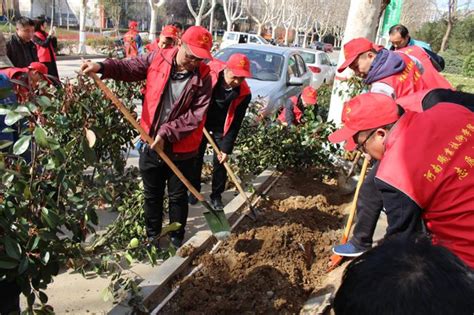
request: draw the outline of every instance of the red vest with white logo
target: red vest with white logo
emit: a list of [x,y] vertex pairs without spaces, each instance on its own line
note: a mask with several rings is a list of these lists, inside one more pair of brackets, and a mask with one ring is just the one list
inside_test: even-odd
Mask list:
[[[240,86],[240,92],[238,96],[232,101],[227,112],[227,114],[224,126],[224,130],[223,135],[225,136],[230,128],[235,116],[235,110],[242,102],[251,92],[249,87],[245,79]],[[214,90],[219,78],[219,74],[225,69],[226,64],[218,59],[215,59],[208,63],[208,65],[210,68],[210,73],[212,81],[212,86]]]
[[136,30],[130,30],[124,35],[123,39],[125,48],[126,56],[129,57],[133,57],[138,55],[138,49],[136,41],[136,37],[138,33]]
[[435,69],[428,54],[424,50],[423,48],[416,46],[408,46],[396,51],[407,55],[412,56],[419,60],[423,66],[424,70],[422,74],[423,81],[425,85],[424,89],[443,88],[450,89],[454,90],[453,86]]
[[474,113],[459,105],[450,103],[439,103],[434,107],[422,113],[406,112],[393,128],[385,144],[385,152],[376,175],[379,179],[406,194],[424,210],[422,216],[428,230],[432,233],[433,243],[445,246],[460,257],[465,263],[474,268]]
[[[144,92],[144,99],[141,119],[140,123],[146,132],[149,133],[157,110],[161,102],[161,98],[167,83],[170,76],[172,63],[171,63],[179,48],[173,48],[171,49],[163,49],[157,52],[147,72],[146,85]],[[175,153],[187,153],[196,151],[199,147],[202,137],[202,131],[204,124],[204,118],[200,123],[198,127],[187,136],[179,141],[173,144],[172,151]],[[189,109],[193,100],[192,94],[197,93],[197,87],[192,87],[184,101],[180,106],[183,113]],[[209,75],[209,67],[202,62],[198,70],[201,78],[202,79]]]
[[[295,120],[294,124],[300,124],[303,116],[303,111],[301,111],[297,105],[298,99],[298,97],[294,96],[290,97],[290,99],[293,105],[293,115],[294,113]],[[286,123],[285,115],[286,113],[286,108],[283,108],[283,109],[280,114],[279,114],[277,119],[282,123]]]
[[386,84],[392,87],[395,91],[396,98],[402,97],[421,90],[425,89],[425,84],[423,81],[422,76],[418,68],[415,63],[408,55],[404,54],[400,54],[406,66],[404,70],[396,74],[389,76],[378,81]]
[[[51,42],[50,41],[49,46],[50,47],[45,47],[38,45],[34,44],[36,45],[37,53],[39,62],[50,62],[56,59],[54,53],[51,57],[50,49],[51,47],[51,51],[54,51],[53,47]],[[40,40],[45,41],[47,37],[41,32],[35,32],[35,36],[37,36]]]

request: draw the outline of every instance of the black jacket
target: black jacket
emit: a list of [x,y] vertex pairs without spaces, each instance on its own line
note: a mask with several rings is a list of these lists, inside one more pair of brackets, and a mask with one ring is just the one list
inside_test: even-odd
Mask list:
[[17,34],[13,34],[10,40],[6,43],[7,49],[7,55],[15,67],[23,68],[29,66],[33,62],[38,61],[37,51],[35,45],[32,41],[25,43],[19,38]]

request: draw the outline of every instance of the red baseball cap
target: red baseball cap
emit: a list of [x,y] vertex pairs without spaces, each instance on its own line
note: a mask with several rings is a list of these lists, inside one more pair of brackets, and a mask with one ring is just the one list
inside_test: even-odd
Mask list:
[[40,62],[32,62],[27,68],[31,70],[35,70],[42,74],[43,78],[51,84],[53,83],[49,77],[47,66]]
[[138,27],[138,23],[139,22],[135,21],[132,20],[131,22],[130,20],[128,25],[130,29],[133,29]]
[[301,96],[305,103],[309,104],[310,105],[314,105],[317,103],[318,93],[317,95],[317,90],[309,86],[308,86],[303,89]]
[[203,59],[212,59],[212,55],[211,55],[210,51],[212,47],[212,36],[206,28],[199,26],[190,26],[185,32],[182,36],[182,42],[186,44],[186,45],[196,57]]
[[226,67],[233,72],[234,75],[238,77],[250,77],[252,76],[250,68],[250,63],[248,57],[243,54],[237,53],[232,55],[231,55],[226,64]]
[[384,47],[377,45],[365,38],[356,38],[351,40],[344,45],[344,52],[345,62],[338,68],[338,72],[342,72],[349,66],[350,66],[359,55],[372,49],[379,51]]
[[365,93],[353,98],[344,104],[342,119],[344,126],[340,129],[327,136],[330,142],[335,143],[346,141],[345,149],[352,150],[357,146],[352,137],[358,133],[358,132],[384,126],[397,121],[399,118],[398,108],[396,102],[390,97],[384,94],[378,93]]
[[164,26],[163,30],[162,30],[160,35],[162,35],[165,37],[169,37],[177,40],[179,31],[178,30],[175,26],[171,25],[167,25],[165,26]]

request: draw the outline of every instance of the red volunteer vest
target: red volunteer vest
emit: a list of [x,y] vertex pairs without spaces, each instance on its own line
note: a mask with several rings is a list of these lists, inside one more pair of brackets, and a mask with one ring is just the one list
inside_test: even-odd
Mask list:
[[474,268],[474,113],[463,107],[450,103],[441,103],[423,113],[406,112],[402,117],[392,131],[385,145],[385,152],[380,164],[377,174],[378,178],[406,194],[424,210],[422,216],[433,237],[433,243],[443,245],[459,256],[465,263]]
[[385,78],[376,82],[382,82],[392,87],[395,91],[396,98],[402,97],[410,94],[424,89],[425,85],[421,76],[421,74],[415,63],[408,55],[404,54],[400,54],[406,65],[405,69],[398,73]]
[[[38,60],[40,62],[50,62],[54,60],[56,60],[56,58],[54,54],[51,56],[49,48],[51,48],[51,51],[54,51],[53,47],[51,42],[50,41],[49,47],[45,47],[38,45],[35,44],[37,50]],[[43,33],[39,32],[35,32],[35,36],[36,36],[43,41],[45,41],[47,37]]]
[[135,39],[138,33],[137,31],[133,30],[129,30],[123,37],[126,55],[128,57],[133,57],[138,55],[138,48]]
[[[302,119],[303,113],[297,106],[298,98],[299,97],[293,96],[289,98],[293,105],[293,111],[295,118],[295,124],[300,124]],[[283,108],[277,119],[282,123],[286,123],[285,115],[286,113],[286,108]]]
[[[235,112],[236,108],[240,105],[245,97],[251,93],[250,89],[245,79],[240,86],[240,92],[238,96],[232,101],[227,112],[226,120],[224,126],[224,131],[223,135],[225,136],[230,128],[235,116]],[[213,90],[216,85],[218,81],[220,72],[222,72],[225,68],[226,64],[218,59],[215,59],[208,63],[208,65],[210,68],[210,73],[212,81]]]
[[416,46],[408,46],[396,51],[407,55],[412,56],[416,58],[420,61],[423,66],[424,70],[422,74],[423,81],[425,85],[424,89],[443,88],[450,89],[454,90],[453,86],[434,68],[430,59],[429,55],[425,52],[423,48]]
[[[149,133],[152,123],[161,101],[161,97],[170,75],[172,62],[179,48],[173,48],[171,49],[164,49],[157,52],[147,72],[146,85],[144,91],[144,99],[141,119],[140,123],[146,132]],[[200,123],[199,127],[193,131],[187,136],[174,144],[172,149],[174,153],[188,153],[198,150],[202,137],[202,131],[204,124],[204,119]],[[197,87],[192,87],[188,93],[190,94],[181,105],[181,114],[187,111],[192,104],[193,99],[192,95],[197,92]],[[202,62],[199,71],[201,79],[205,78],[209,73],[209,67]]]

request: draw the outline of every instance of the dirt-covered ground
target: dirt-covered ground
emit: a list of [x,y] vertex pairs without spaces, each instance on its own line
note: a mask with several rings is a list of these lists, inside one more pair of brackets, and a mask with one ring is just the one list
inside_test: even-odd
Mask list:
[[319,285],[326,274],[332,246],[340,239],[344,222],[344,211],[351,196],[343,195],[334,183],[323,183],[314,179],[315,171],[286,172],[270,192],[268,199],[258,206],[262,211],[256,223],[246,218],[227,241],[213,255],[205,254],[197,259],[196,264],[203,264],[203,268],[192,278],[181,283],[180,291],[169,303],[162,314],[295,314],[299,311],[313,289]]

